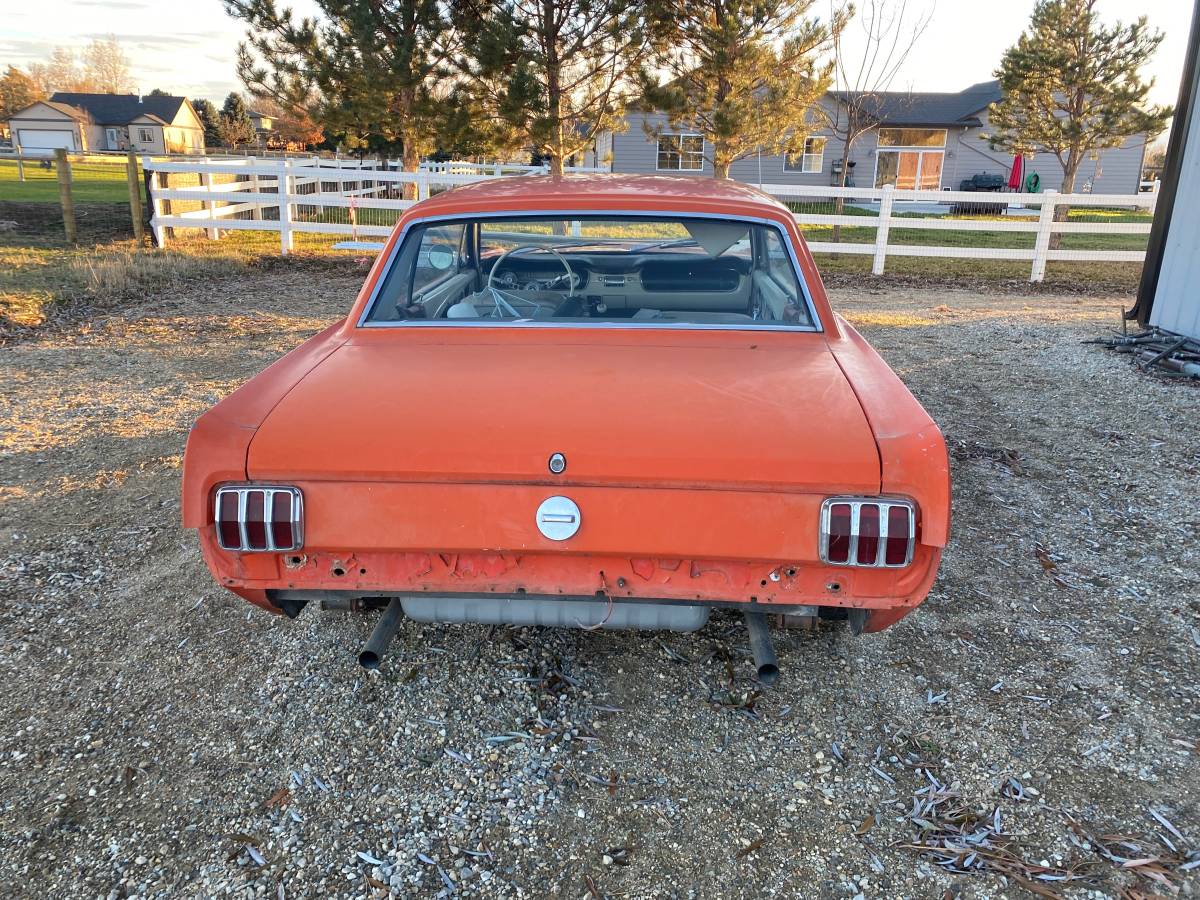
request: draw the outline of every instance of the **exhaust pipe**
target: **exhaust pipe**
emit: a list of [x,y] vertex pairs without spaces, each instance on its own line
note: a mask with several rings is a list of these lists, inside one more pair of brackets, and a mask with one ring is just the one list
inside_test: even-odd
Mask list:
[[379,670],[380,662],[399,626],[403,613],[401,598],[393,597],[375,627],[369,639],[358,656],[359,665],[368,670]]
[[777,682],[780,674],[765,615],[760,612],[746,611],[744,616],[748,631],[754,663],[756,667],[758,680],[765,685],[772,685]]

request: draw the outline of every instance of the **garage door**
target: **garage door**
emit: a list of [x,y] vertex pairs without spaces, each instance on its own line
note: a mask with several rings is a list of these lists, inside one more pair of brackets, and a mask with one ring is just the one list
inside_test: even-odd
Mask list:
[[76,150],[75,137],[71,131],[17,129],[17,139],[22,149],[54,149],[61,148],[69,150]]

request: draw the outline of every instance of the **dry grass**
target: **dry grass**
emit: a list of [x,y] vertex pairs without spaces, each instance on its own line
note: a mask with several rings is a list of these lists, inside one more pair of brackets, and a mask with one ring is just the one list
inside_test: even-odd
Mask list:
[[0,343],[57,319],[75,319],[81,314],[167,293],[198,281],[236,277],[253,270],[292,269],[304,267],[335,271],[364,272],[370,261],[355,254],[329,250],[329,236],[298,235],[296,252],[286,259],[279,257],[278,237],[273,234],[238,233],[214,242],[198,235],[171,241],[166,249],[148,248],[132,240],[116,241],[95,247],[69,248],[53,242],[29,243],[28,238],[0,240]]
[[229,260],[168,251],[117,250],[85,255],[73,258],[68,263],[72,273],[88,295],[122,297],[140,295],[178,285],[196,277],[218,277],[229,272]]

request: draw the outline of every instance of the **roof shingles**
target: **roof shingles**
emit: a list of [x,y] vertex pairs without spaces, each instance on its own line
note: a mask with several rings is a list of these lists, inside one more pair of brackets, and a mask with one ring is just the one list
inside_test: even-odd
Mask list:
[[[944,126],[980,124],[977,114],[1002,98],[999,83],[993,80],[976,84],[958,92],[950,93],[920,92],[888,92],[875,95],[863,104],[867,113],[885,125],[908,126]],[[833,94],[841,98],[846,92]]]
[[57,92],[49,99],[51,104],[65,105],[86,112],[98,125],[125,125],[142,116],[156,117],[165,124],[174,120],[180,108],[186,101],[184,97],[170,96],[142,96],[134,95]]

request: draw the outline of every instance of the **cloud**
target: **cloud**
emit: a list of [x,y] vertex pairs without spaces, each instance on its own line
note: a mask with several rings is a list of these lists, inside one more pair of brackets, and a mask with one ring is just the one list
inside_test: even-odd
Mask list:
[[[166,48],[177,47],[184,44],[193,45],[205,43],[222,36],[219,32],[204,32],[125,33],[117,36],[118,41],[123,45],[130,45],[146,48]],[[87,40],[107,40],[114,35],[106,33],[89,33],[81,36]]]
[[93,7],[99,7],[105,9],[141,10],[150,8],[153,5],[149,2],[137,2],[137,0],[119,0],[119,2],[114,2],[114,0],[74,0],[74,6]]
[[0,55],[18,60],[39,60],[47,56],[55,45],[54,42],[16,39],[0,39]]

